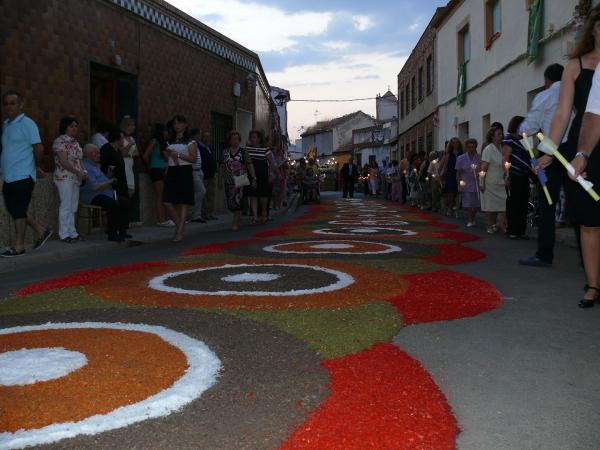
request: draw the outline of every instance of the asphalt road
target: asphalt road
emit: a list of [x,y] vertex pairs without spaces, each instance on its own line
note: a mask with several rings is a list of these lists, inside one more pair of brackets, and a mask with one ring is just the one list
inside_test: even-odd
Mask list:
[[600,307],[584,311],[577,307],[584,283],[583,270],[579,265],[577,250],[558,246],[554,268],[547,269],[528,268],[517,265],[518,258],[534,254],[536,241],[512,241],[500,236],[483,236],[482,240],[470,245],[486,252],[487,258],[482,261],[451,268],[486,280],[494,284],[504,296],[504,303],[499,309],[473,318],[415,326],[403,329],[395,340],[396,344],[422,362],[446,395],[463,431],[458,437],[457,446],[459,450],[596,450],[600,449]]
[[[486,280],[494,284],[506,298],[500,309],[473,318],[407,327],[395,338],[396,344],[422,362],[446,395],[463,431],[459,436],[457,446],[460,450],[530,449],[559,450],[600,449],[600,307],[585,311],[577,308],[584,281],[576,250],[558,246],[555,267],[550,269],[524,268],[516,264],[518,258],[532,254],[535,248],[535,242],[511,241],[499,236],[489,237],[482,234],[483,240],[471,245],[486,252],[487,258],[478,262],[452,268]],[[88,255],[54,263],[32,263],[26,268],[0,275],[0,298],[21,287],[38,281],[81,270],[123,263],[153,261],[175,257],[189,247],[249,238],[257,231],[256,227],[246,227],[239,232],[221,231],[203,233],[188,237],[183,244],[155,243],[133,248],[114,248],[98,252],[93,258]],[[268,227],[277,226],[279,222],[293,218],[289,215]],[[478,233],[482,228],[467,230]]]

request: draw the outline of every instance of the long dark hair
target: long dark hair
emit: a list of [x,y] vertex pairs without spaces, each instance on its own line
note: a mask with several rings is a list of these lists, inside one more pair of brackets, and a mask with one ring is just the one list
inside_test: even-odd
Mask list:
[[600,21],[600,5],[599,5],[591,9],[580,32],[580,37],[575,47],[569,57],[573,59],[580,58],[586,54],[589,53],[595,49],[595,40],[592,32],[596,22]]
[[165,134],[166,126],[161,123],[157,123],[153,126],[152,139],[159,143],[161,151],[162,150],[167,147],[166,146],[166,141],[164,137],[164,132]]
[[[189,141],[190,137],[189,133],[189,129],[187,126],[187,122],[186,118],[182,115],[175,115],[172,120],[173,124],[173,126],[175,122],[180,123],[186,124],[186,127],[183,134],[182,139],[182,140],[187,141]],[[175,130],[174,125],[171,131],[170,141],[173,142],[177,140],[177,134]]]
[[258,145],[262,146],[265,145],[265,140],[263,132],[260,130],[254,129],[249,132],[248,139],[248,143],[249,143],[252,136],[255,135],[257,136],[259,143]]

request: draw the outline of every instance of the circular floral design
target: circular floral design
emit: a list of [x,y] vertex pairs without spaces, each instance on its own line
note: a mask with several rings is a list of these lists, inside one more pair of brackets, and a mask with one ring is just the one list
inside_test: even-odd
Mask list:
[[[202,342],[163,327],[135,324],[83,322],[79,323],[49,323],[44,325],[22,326],[0,330],[0,355],[10,354],[22,349],[33,350],[57,347],[85,355],[87,363],[68,374],[51,380],[36,382],[25,385],[2,385],[0,389],[0,448],[11,448],[42,444],[82,434],[93,434],[121,427],[148,419],[167,415],[198,397],[215,382],[220,365],[219,359]],[[44,360],[39,360],[36,371],[43,372]]]
[[360,255],[379,255],[393,253],[403,251],[400,247],[394,245],[382,243],[363,241],[347,240],[339,241],[309,241],[291,242],[271,245],[263,248],[265,251],[273,253],[294,254],[337,254]]
[[[182,294],[212,296],[271,296],[275,297],[298,296],[335,291],[347,287],[354,283],[354,279],[348,274],[334,270],[317,266],[310,266],[298,264],[226,264],[226,265],[193,269],[163,274],[150,280],[149,287],[159,291]],[[206,281],[206,276],[213,272],[218,272],[220,278],[224,271],[234,273],[224,276],[220,279],[230,283],[232,279],[239,284],[244,283],[251,284],[247,287],[236,286],[235,290],[221,290],[219,284],[211,289],[198,289],[179,287],[170,281],[187,276],[186,280],[192,279],[193,285],[215,285]],[[318,287],[280,290],[281,287],[290,286],[292,276],[304,280],[308,280],[316,275],[328,274],[327,281]],[[244,272],[250,269],[255,271],[260,268],[264,268],[272,272],[282,268],[295,270],[290,274],[284,272],[275,274],[269,273]],[[277,281],[276,286],[272,289],[263,289],[270,283]]]
[[87,364],[87,359],[83,353],[70,351],[60,347],[48,348],[23,349],[7,352],[0,354],[0,386],[23,385],[33,384],[42,381],[47,381],[65,376]]
[[346,236],[350,235],[355,236],[372,236],[380,234],[402,236],[416,236],[418,233],[414,231],[396,228],[374,227],[341,227],[339,228],[324,228],[313,230],[312,233],[319,235],[327,235]]
[[[395,275],[375,268],[332,260],[327,262],[326,267],[330,273],[312,269],[323,267],[323,260],[304,259],[295,261],[286,260],[286,265],[277,259],[257,259],[256,264],[250,265],[227,261],[213,262],[196,262],[192,264],[179,264],[164,268],[151,267],[146,270],[135,273],[126,273],[103,279],[87,286],[87,292],[91,295],[112,301],[138,305],[170,307],[182,307],[239,309],[254,310],[325,308],[371,303],[375,301],[388,299],[402,294],[408,286]],[[159,279],[166,280],[171,273],[192,270],[185,277],[202,268],[219,268],[221,272],[214,272],[219,284],[212,287],[210,293],[198,293],[188,292],[188,285],[181,290],[157,290],[149,286],[152,279],[157,284]],[[256,273],[262,267],[266,273],[283,274],[282,278],[272,282],[256,282],[255,292],[251,295],[249,286],[244,283],[232,283],[220,279],[235,274],[223,266],[239,266],[237,274]],[[299,295],[295,292],[273,295],[274,291],[284,291],[278,283],[285,279],[288,284],[291,280],[291,275],[298,270],[309,270],[313,278],[321,278],[322,284],[315,286],[311,277],[296,277],[295,283],[302,283],[293,289],[297,291],[310,291]],[[338,274],[346,274],[335,288],[331,287],[327,290],[319,291],[324,285],[330,285],[336,282]],[[226,286],[229,291],[241,291],[236,295],[220,295],[216,293]],[[264,286],[273,283],[270,293]],[[202,279],[206,279],[206,275],[210,271],[204,271]],[[355,281],[343,287],[351,279]],[[203,291],[208,291],[206,282]],[[321,277],[330,277],[328,281]],[[245,288],[246,292],[240,293]]]
[[358,226],[370,227],[389,226],[405,226],[410,224],[406,221],[392,220],[385,220],[359,219],[352,219],[350,220],[337,220],[329,221],[328,224],[333,225]]

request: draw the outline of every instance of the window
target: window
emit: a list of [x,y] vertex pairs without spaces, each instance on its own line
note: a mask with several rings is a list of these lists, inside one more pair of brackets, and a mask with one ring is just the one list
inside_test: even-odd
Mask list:
[[405,91],[401,90],[400,106],[401,112],[400,110],[401,117],[403,120],[405,113],[405,106],[404,102],[405,102],[404,92]]
[[411,146],[411,153],[413,153],[413,155],[416,151],[416,141],[412,141]]
[[418,99],[420,103],[423,99],[424,95],[423,84],[423,74],[424,70],[422,65],[418,71]]
[[486,3],[486,48],[488,51],[493,42],[499,37],[501,30],[501,17],[500,0],[487,0]]
[[426,150],[428,154],[432,152],[433,150],[433,134],[432,132],[428,132],[426,136]]
[[416,78],[414,75],[411,80],[411,109],[414,109],[416,106]]
[[428,56],[426,63],[427,77],[427,93],[428,95],[432,93],[433,89],[433,65],[432,56]]
[[406,101],[405,114],[408,115],[410,111],[410,106],[409,102],[410,102],[409,82],[407,82],[405,89],[405,99]]
[[468,24],[460,30],[458,34],[458,60],[459,66],[469,62],[471,53],[470,38],[469,26]]
[[422,136],[418,138],[418,149],[419,153],[424,151],[424,140]]

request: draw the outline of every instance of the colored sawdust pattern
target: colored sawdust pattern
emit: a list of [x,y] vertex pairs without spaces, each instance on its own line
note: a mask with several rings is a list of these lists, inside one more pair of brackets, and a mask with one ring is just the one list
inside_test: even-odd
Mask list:
[[125,308],[130,306],[125,304],[107,301],[100,298],[87,295],[83,286],[67,288],[25,295],[21,297],[13,297],[0,301],[0,316],[4,315],[25,314],[30,313],[92,309]]
[[23,386],[0,386],[0,432],[14,432],[20,429],[36,429],[56,423],[74,422],[99,414],[106,414],[120,407],[140,401],[170,386],[183,375],[188,366],[185,356],[177,349],[156,336],[135,331],[113,330],[50,330],[0,335],[0,353],[25,348],[62,347],[83,353],[89,360],[84,367],[64,377],[54,380]]
[[323,358],[329,359],[355,353],[370,347],[376,343],[387,342],[401,330],[402,323],[400,318],[389,303],[384,302],[330,310],[308,310],[240,313],[241,317],[247,318],[270,324],[303,340]]
[[406,324],[411,324],[458,319],[477,315],[496,308],[501,305],[502,299],[501,295],[494,286],[484,281],[462,273],[444,270],[437,272],[403,276],[411,282],[407,293],[392,300]]
[[282,448],[283,450],[314,449],[408,449],[449,450],[454,448],[455,437],[459,430],[444,397],[431,378],[418,362],[390,344],[380,344],[359,354],[323,362],[331,374],[331,394],[325,402],[309,419],[303,426],[296,430]]
[[[127,308],[142,306],[216,310],[225,317],[235,316],[252,321],[258,327],[277,329],[297,338],[318,355],[330,375],[330,395],[290,437],[282,449],[452,449],[459,429],[444,396],[420,364],[392,344],[391,340],[404,326],[473,316],[497,308],[502,299],[495,287],[484,281],[441,267],[469,263],[485,257],[484,252],[462,245],[477,240],[477,236],[456,231],[457,225],[444,223],[435,215],[389,203],[368,201],[358,204],[339,202],[312,207],[304,216],[272,229],[258,232],[250,239],[192,248],[170,262],[123,265],[81,272],[28,286],[0,303],[0,316],[40,312]],[[337,270],[353,278],[354,284],[338,290],[295,297],[195,295],[160,291],[149,287],[150,280],[169,272],[241,263],[262,264],[301,264]],[[310,259],[269,254],[263,250],[268,246],[292,247],[299,237],[311,237],[312,245],[343,245],[350,239],[364,240],[365,249],[389,244],[401,247],[402,251],[387,255],[323,255]],[[314,235],[315,229],[339,227],[328,223],[339,218],[342,209],[346,212],[348,221],[362,222],[367,211],[384,224],[382,234],[357,237]],[[411,237],[384,232],[395,227],[394,214],[404,229],[418,232]],[[11,429],[27,423],[29,410],[10,422]],[[205,279],[198,292],[218,288]],[[384,237],[386,244],[371,242]],[[58,408],[62,408],[60,399],[55,399]],[[45,412],[47,420],[55,413]],[[147,381],[139,381],[140,390]]]

